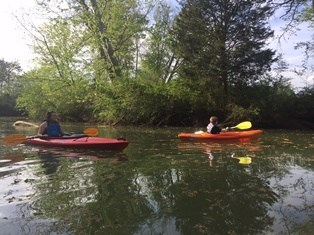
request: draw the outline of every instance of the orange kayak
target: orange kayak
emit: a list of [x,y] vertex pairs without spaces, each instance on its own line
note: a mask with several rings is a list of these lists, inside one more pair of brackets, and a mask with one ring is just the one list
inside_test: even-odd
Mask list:
[[211,134],[206,132],[200,133],[182,133],[178,134],[178,138],[183,141],[205,141],[216,140],[214,141],[223,140],[238,140],[256,138],[260,136],[263,132],[262,130],[248,130],[246,131],[238,131],[226,132],[222,132],[218,134]]

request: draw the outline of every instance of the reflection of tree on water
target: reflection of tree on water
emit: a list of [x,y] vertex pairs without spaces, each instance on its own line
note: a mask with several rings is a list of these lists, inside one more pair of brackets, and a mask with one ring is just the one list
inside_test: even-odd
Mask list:
[[[80,234],[131,234],[140,229],[143,224],[153,230],[155,222],[161,219],[165,221],[175,217],[176,230],[183,234],[231,234],[254,234],[264,230],[273,221],[267,215],[267,206],[275,201],[275,196],[267,184],[255,176],[247,175],[242,168],[231,162],[218,172],[209,171],[204,169],[194,169],[168,170],[156,172],[153,177],[150,171],[143,169],[142,174],[124,165],[113,168],[108,164],[99,161],[94,163],[93,171],[80,169],[76,174],[70,172],[60,175],[59,180],[55,179],[55,189],[40,200],[44,209],[50,214],[60,218]],[[71,165],[62,167],[63,170],[71,168]],[[55,200],[57,201],[59,210],[56,210]],[[166,224],[169,230],[170,224]]]
[[[291,166],[285,166],[285,175],[281,174],[276,174],[271,178],[270,183],[274,191],[280,195],[280,199],[273,207],[273,215],[276,221],[278,231],[284,231],[288,234],[312,234],[314,226],[314,216],[313,212],[314,202],[314,178],[312,173],[305,168],[295,165],[289,165],[293,162],[299,162],[303,163],[304,159],[298,159],[291,155],[289,157],[285,155],[286,159],[286,164]],[[282,161],[280,164],[277,159],[274,163],[278,164],[276,168],[282,167]]]
[[174,212],[177,216],[177,224],[185,234],[256,234],[264,230],[267,226],[272,225],[272,220],[267,214],[268,210],[268,206],[276,201],[276,196],[266,182],[255,176],[246,174],[243,168],[231,163],[220,168],[219,171],[209,171],[200,175],[197,171],[184,174],[180,184],[175,185],[169,189],[178,195],[174,208]]
[[229,157],[221,157],[226,152],[218,152],[219,164],[212,168],[208,167],[207,158],[193,158],[189,155],[158,160],[137,161],[133,159],[125,164],[114,164],[108,159],[101,161],[80,162],[69,158],[62,158],[58,172],[49,183],[41,185],[42,197],[36,202],[37,206],[43,210],[45,215],[59,220],[58,227],[67,226],[74,234],[217,234],[256,234],[261,233],[273,225],[273,217],[268,214],[270,206],[278,202],[277,197],[268,181],[267,173],[268,165],[273,166],[268,175],[280,174],[281,170],[269,161],[261,163],[256,158],[251,166],[243,167]]
[[[127,216],[131,213],[122,209],[129,210],[130,204],[126,201],[135,196],[129,195],[124,201],[119,194],[114,197],[116,191],[123,192],[127,192],[129,185],[119,184],[114,176],[116,174],[111,168],[119,162],[125,162],[126,156],[121,153],[111,153],[111,158],[105,158],[95,161],[74,157],[63,157],[55,155],[51,152],[40,152],[39,156],[49,163],[43,164],[46,169],[45,174],[49,171],[50,177],[49,181],[42,181],[41,184],[36,184],[38,199],[34,202],[33,206],[37,213],[42,214],[46,217],[59,219],[60,223],[56,222],[55,231],[64,231],[66,229],[76,231],[75,234],[95,234],[96,232],[105,228],[111,231],[114,225],[119,223],[120,219],[123,221],[131,220],[123,215]],[[133,202],[135,207],[138,206],[138,199]],[[109,222],[110,225],[104,226],[104,220]],[[117,208],[121,207],[122,211],[117,214]],[[54,163],[59,164],[51,164],[51,160]],[[41,172],[36,173],[41,174]]]

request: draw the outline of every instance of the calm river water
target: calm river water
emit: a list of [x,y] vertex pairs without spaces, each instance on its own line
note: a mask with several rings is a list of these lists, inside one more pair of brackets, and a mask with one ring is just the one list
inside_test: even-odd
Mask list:
[[[0,235],[39,234],[71,234],[75,235],[100,234],[134,235],[145,234],[185,235],[206,234],[314,234],[314,131],[304,131],[266,130],[260,138],[249,142],[219,143],[204,143],[182,142],[176,137],[178,133],[184,131],[197,131],[197,128],[152,128],[124,127],[110,128],[100,127],[100,137],[124,137],[131,143],[122,153],[80,150],[46,149],[21,145],[5,145],[0,141]],[[34,134],[35,130],[30,128],[15,129],[12,124],[16,119],[2,119],[0,121],[0,139],[10,134],[17,133],[28,135]],[[84,126],[77,124],[67,125],[62,128],[69,132],[83,132]],[[233,157],[251,157],[251,164],[239,164],[239,160]]]

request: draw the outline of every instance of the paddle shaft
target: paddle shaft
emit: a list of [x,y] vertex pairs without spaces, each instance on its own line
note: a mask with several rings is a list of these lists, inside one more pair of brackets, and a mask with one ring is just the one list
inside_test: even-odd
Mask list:
[[[19,144],[24,142],[28,140],[29,139],[37,138],[41,138],[46,139],[51,138],[51,137],[44,135],[26,136],[27,135],[17,134],[14,134],[6,136],[3,139],[3,143],[8,144]],[[98,134],[99,133],[97,128],[88,128],[84,130],[84,134],[88,137],[91,136],[97,136]],[[60,138],[62,138],[61,136]]]

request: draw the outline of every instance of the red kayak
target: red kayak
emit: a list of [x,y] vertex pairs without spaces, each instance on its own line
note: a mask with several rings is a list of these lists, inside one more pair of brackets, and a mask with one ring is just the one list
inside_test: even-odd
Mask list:
[[36,138],[30,137],[23,143],[30,145],[36,145],[49,147],[53,147],[76,148],[97,149],[106,150],[121,151],[128,146],[128,141],[123,139],[103,138],[98,137],[80,136],[73,136],[75,137],[67,136],[64,137],[46,137],[42,138],[34,137]]
[[222,140],[238,140],[256,138],[260,136],[263,132],[262,130],[248,130],[246,131],[240,131],[226,132],[222,132],[218,134],[211,134],[206,132],[198,133],[182,133],[178,134],[178,138],[183,141],[208,141],[213,140],[217,141]]

